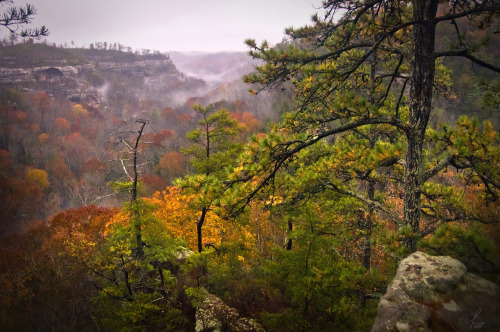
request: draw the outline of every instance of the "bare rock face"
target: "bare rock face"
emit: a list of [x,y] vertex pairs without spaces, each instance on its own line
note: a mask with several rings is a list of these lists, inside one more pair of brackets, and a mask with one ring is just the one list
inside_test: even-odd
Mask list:
[[500,324],[500,287],[493,283],[468,273],[466,267],[459,261],[446,256],[430,256],[421,252],[416,252],[406,258],[401,262],[396,275],[378,306],[378,313],[371,332],[387,331],[498,331]]
[[[202,91],[206,88],[206,83],[199,79],[190,78],[178,71],[168,55],[160,54],[140,55],[118,51],[107,50],[59,49],[41,44],[5,46],[4,53],[0,52],[0,87],[4,86],[28,93],[43,91],[56,98],[69,100],[75,103],[84,102],[94,107],[106,104],[109,100],[108,91],[118,91],[114,98],[125,94],[140,99],[170,101],[176,98],[178,94],[195,89]],[[17,56],[9,56],[10,52]],[[181,104],[186,100],[182,97]]]
[[214,295],[209,294],[203,303],[198,309],[196,313],[196,325],[195,332],[211,331],[215,332],[220,331],[253,331],[264,332],[264,330],[258,323],[251,319],[240,317],[237,311],[233,308],[228,307],[222,300]]

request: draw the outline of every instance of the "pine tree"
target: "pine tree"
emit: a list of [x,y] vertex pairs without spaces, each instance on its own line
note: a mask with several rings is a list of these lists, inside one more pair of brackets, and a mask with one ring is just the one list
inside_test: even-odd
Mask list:
[[[447,56],[460,56],[499,74],[500,68],[477,57],[475,53],[482,44],[471,44],[457,25],[457,20],[468,20],[482,29],[488,29],[500,9],[500,1],[460,1],[447,3],[438,11],[439,1],[342,1],[332,0],[324,3],[325,16],[321,20],[317,15],[313,17],[313,25],[295,30],[291,28],[286,31],[293,42],[271,49],[265,41],[259,46],[252,40],[247,40],[247,44],[254,49],[250,54],[267,62],[257,68],[258,72],[246,78],[246,82],[263,84],[263,88],[292,87],[296,95],[297,109],[287,115],[279,135],[267,143],[267,157],[259,156],[263,161],[259,176],[252,175],[249,165],[234,183],[259,180],[257,185],[249,186],[236,211],[240,210],[261,190],[270,184],[281,169],[285,169],[300,152],[322,141],[358,130],[369,125],[377,127],[390,126],[403,133],[406,143],[406,156],[400,161],[404,166],[403,219],[398,226],[405,235],[403,242],[409,251],[416,251],[418,238],[426,233],[421,229],[423,185],[449,165],[465,168],[475,168],[471,162],[461,162],[458,149],[449,154],[440,153],[434,165],[427,164],[423,149],[435,91],[446,90],[446,69],[440,65],[441,58]],[[456,43],[444,50],[436,50],[435,41],[436,30],[442,25],[452,23],[456,28]],[[369,98],[361,93],[368,85],[373,93]],[[375,57],[378,67],[374,74],[369,71]],[[485,177],[484,182],[496,184],[495,180]],[[256,163],[248,158],[247,163]]]
[[241,145],[237,141],[238,134],[240,130],[238,122],[230,118],[228,112],[224,109],[215,111],[212,106],[204,107],[200,105],[195,105],[194,109],[201,117],[198,128],[188,133],[186,137],[192,142],[191,146],[183,151],[187,155],[191,156],[191,163],[196,172],[196,175],[188,176],[183,180],[179,182],[180,186],[197,194],[197,208],[201,209],[201,214],[197,222],[198,250],[200,253],[203,249],[203,244],[202,229],[213,202],[218,197],[217,185],[214,185],[214,181],[220,181],[224,173],[224,169],[232,162],[232,158],[238,151]]
[[[33,17],[36,13],[36,10],[34,6],[27,3],[25,7],[11,7],[4,11],[0,15],[0,25],[7,29],[11,33],[12,39],[16,36],[26,37],[33,38],[39,38],[43,36],[48,36],[49,31],[44,25],[39,28],[31,29],[21,28],[28,24],[32,21]],[[4,3],[10,2],[7,0],[0,0],[0,7]]]

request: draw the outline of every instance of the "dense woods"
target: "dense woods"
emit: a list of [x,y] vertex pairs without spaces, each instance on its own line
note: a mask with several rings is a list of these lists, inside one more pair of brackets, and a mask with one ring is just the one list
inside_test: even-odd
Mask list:
[[[243,80],[212,86],[178,72],[168,55],[147,50],[136,52],[118,43],[96,43],[87,48],[56,47],[42,43],[6,41],[0,47],[0,324],[5,331],[191,331],[197,328],[196,313],[210,293],[218,297],[244,317],[252,318],[268,331],[369,331],[377,312],[377,306],[401,260],[416,250],[458,258],[472,272],[500,285],[500,146],[498,138],[500,101],[499,1],[346,1],[326,0],[310,26],[287,29],[283,42],[273,46],[249,39],[250,63],[259,63]],[[220,312],[221,330],[237,330],[232,317]],[[27,32],[28,37],[46,34],[45,29]]]

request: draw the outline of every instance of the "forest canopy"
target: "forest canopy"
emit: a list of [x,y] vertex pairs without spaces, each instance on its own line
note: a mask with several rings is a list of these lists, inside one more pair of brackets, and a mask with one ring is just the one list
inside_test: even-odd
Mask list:
[[[260,61],[254,72],[243,77],[251,93],[240,99],[225,98],[229,83],[202,97],[187,97],[182,105],[145,95],[139,88],[147,79],[134,72],[81,71],[80,78],[98,85],[107,83],[107,101],[62,99],[42,91],[28,93],[2,86],[0,109],[0,222],[0,282],[3,292],[0,321],[6,330],[139,330],[193,330],[199,323],[200,310],[213,295],[269,331],[370,330],[378,305],[401,260],[417,250],[459,258],[467,269],[497,283],[500,266],[500,150],[498,124],[500,74],[499,37],[500,1],[349,1],[325,0],[309,26],[287,29],[284,41],[276,45],[248,39],[249,55]],[[120,53],[121,67],[129,61],[162,62],[173,72],[168,56],[124,56],[119,49],[108,54]],[[222,309],[216,313],[221,329],[237,330],[242,321]],[[177,77],[178,82],[164,85],[180,94],[201,87],[201,82]],[[95,58],[109,53],[101,50],[72,50],[70,54],[89,54]],[[64,84],[63,77],[45,74],[42,84]]]

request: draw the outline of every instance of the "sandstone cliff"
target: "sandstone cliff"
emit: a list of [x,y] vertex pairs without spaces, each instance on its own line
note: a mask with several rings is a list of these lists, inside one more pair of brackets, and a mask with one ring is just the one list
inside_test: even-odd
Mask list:
[[167,54],[161,54],[139,55],[125,52],[106,50],[72,49],[60,49],[41,44],[23,44],[17,45],[0,47],[0,86],[5,86],[27,92],[45,91],[56,97],[68,99],[75,102],[86,102],[92,104],[99,104],[107,101],[107,93],[110,87],[120,90],[126,89],[126,94],[134,96],[138,98],[167,99],[176,92],[187,90],[193,90],[205,87],[205,82],[199,79],[190,78],[178,71]]

